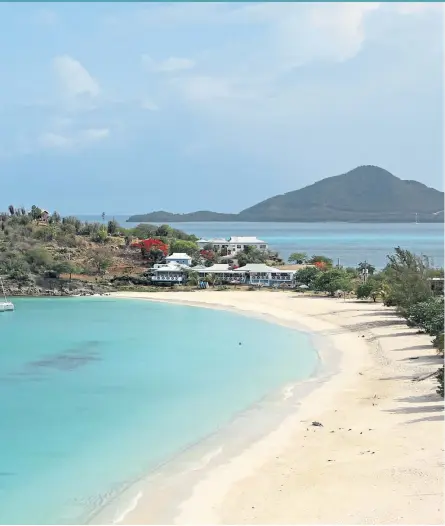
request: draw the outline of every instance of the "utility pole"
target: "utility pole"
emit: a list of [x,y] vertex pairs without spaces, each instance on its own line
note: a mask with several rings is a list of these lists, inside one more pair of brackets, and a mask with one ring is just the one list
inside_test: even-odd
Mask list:
[[366,259],[365,261],[365,265],[363,269],[362,270],[362,275],[363,283],[366,283],[368,277],[369,271]]

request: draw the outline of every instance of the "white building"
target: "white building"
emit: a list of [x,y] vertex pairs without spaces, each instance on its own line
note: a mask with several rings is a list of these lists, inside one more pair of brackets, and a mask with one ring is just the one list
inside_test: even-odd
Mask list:
[[151,280],[155,283],[160,283],[181,284],[185,282],[186,276],[185,270],[189,268],[189,265],[179,264],[175,262],[164,264],[156,264],[151,271]]
[[280,270],[279,268],[271,267],[265,264],[249,264],[234,270],[235,276],[238,272],[244,276],[244,283],[253,285],[264,286],[279,286],[283,284],[292,285],[294,279],[295,271],[289,270]]
[[166,262],[169,263],[176,263],[180,265],[185,265],[189,267],[191,266],[192,259],[188,254],[184,253],[173,253],[173,254],[167,257],[166,258]]
[[234,282],[246,284],[271,287],[283,285],[283,284],[292,285],[294,281],[295,270],[283,270],[263,264],[248,264],[239,268],[231,270],[228,265],[218,264],[207,268],[198,270],[200,278],[205,279],[206,275],[211,274],[215,275],[222,282]]
[[222,283],[237,283],[247,285],[263,286],[267,287],[292,286],[294,279],[295,271],[291,270],[283,270],[263,264],[248,264],[242,267],[235,269],[231,269],[227,264],[216,264],[209,267],[198,266],[193,268],[187,265],[172,262],[165,264],[157,264],[152,270],[152,275],[151,279],[154,283],[173,284],[185,284],[187,280],[187,272],[191,270],[196,272],[201,280],[205,281],[206,276],[213,275],[216,277],[216,281]]
[[201,249],[208,245],[212,245],[213,249],[217,251],[226,251],[228,255],[234,255],[242,251],[249,246],[264,251],[268,249],[267,243],[255,237],[237,236],[233,236],[227,239],[222,238],[204,239],[197,240],[198,245]]

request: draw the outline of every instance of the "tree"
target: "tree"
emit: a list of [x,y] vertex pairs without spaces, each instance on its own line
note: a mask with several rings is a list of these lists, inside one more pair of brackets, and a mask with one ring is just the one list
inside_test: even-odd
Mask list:
[[58,261],[53,264],[50,271],[54,272],[56,278],[60,277],[60,274],[69,274],[69,278],[71,281],[72,277],[72,274],[78,272],[80,269],[74,264],[70,261],[62,260],[63,261]]
[[185,280],[186,284],[193,286],[197,286],[199,282],[199,273],[190,269],[185,269],[184,272]]
[[104,227],[106,226],[101,226],[101,227],[96,233],[92,234],[91,239],[96,242],[103,243],[104,243],[108,236],[108,233],[106,228]]
[[377,299],[382,292],[382,286],[381,281],[376,279],[371,278],[359,284],[356,290],[356,295],[358,299],[372,298],[375,303]]
[[191,258],[197,257],[199,253],[199,247],[195,242],[191,241],[184,240],[178,239],[174,239],[170,244],[170,254],[175,253],[184,253],[188,254]]
[[25,254],[25,256],[32,269],[38,272],[43,269],[47,269],[51,267],[53,263],[53,259],[51,255],[45,247],[38,247],[28,250]]
[[105,212],[102,212],[101,217],[103,222],[104,220],[105,222],[105,216],[106,218]]
[[359,277],[359,273],[356,268],[352,267],[343,267],[346,272],[352,276],[350,277],[357,278]]
[[115,235],[117,232],[119,228],[119,225],[115,219],[111,219],[113,220],[108,221],[107,229],[107,233],[111,235]]
[[212,250],[201,249],[199,253],[202,259],[204,259],[204,263],[206,266],[210,266],[218,261],[218,257],[216,253]]
[[61,220],[61,218],[60,214],[56,211],[54,211],[50,217],[49,222],[51,223],[60,224]]
[[428,334],[436,337],[444,332],[444,301],[443,297],[430,297],[427,301],[415,303],[407,308],[406,313],[407,325],[414,327],[418,327]]
[[236,257],[240,266],[243,266],[247,264],[254,264],[265,263],[267,259],[267,255],[264,251],[260,250],[253,246],[245,246],[244,250],[237,254]]
[[210,285],[214,286],[215,283],[217,278],[215,274],[211,273],[213,274],[207,274],[205,277],[205,279],[209,284]]
[[143,247],[142,252],[143,256],[147,261],[150,266],[164,262],[165,258],[165,255],[163,251],[156,247],[153,247],[147,250]]
[[145,239],[153,237],[155,234],[157,229],[154,225],[141,223],[132,229],[131,234],[135,237],[136,237],[140,239]]
[[162,224],[164,225],[160,225],[156,230],[156,234],[155,235],[159,237],[168,237],[171,233],[172,230],[170,226],[165,224]]
[[352,280],[349,274],[342,269],[333,268],[319,273],[314,282],[314,289],[321,291],[326,292],[333,296],[337,290],[341,290],[343,292],[348,292],[352,290],[353,286]]
[[429,268],[427,262],[422,258],[406,250],[396,247],[394,255],[388,255],[388,264],[384,271],[384,275],[386,279],[388,290],[384,301],[386,305],[395,305],[399,314],[405,316],[408,308],[416,303],[426,301],[432,296],[430,284],[428,280],[429,274]]
[[[83,225],[81,221],[77,218],[73,216],[62,217],[62,224],[65,225],[73,225],[76,233],[80,233],[81,232],[83,227],[89,223],[85,223],[85,225]],[[97,225],[97,229],[101,226],[103,226],[99,223],[93,223],[89,226],[96,225]]]
[[147,260],[150,266],[153,266],[154,264],[163,262],[168,253],[168,245],[163,242],[161,239],[150,238],[134,243],[130,246],[140,248],[141,250],[142,257]]
[[357,267],[357,271],[360,273],[363,273],[363,271],[368,270],[368,274],[371,275],[373,275],[374,274],[376,270],[374,266],[367,262],[360,262]]
[[297,264],[303,264],[306,262],[307,258],[307,253],[303,252],[301,252],[291,253],[288,259],[289,264],[290,263]]
[[15,209],[13,205],[9,205],[8,208],[9,212],[11,216],[14,216],[15,212]]
[[97,247],[99,248],[92,249],[89,254],[89,259],[94,266],[98,273],[103,274],[111,266],[112,262],[112,258],[109,253],[109,251],[101,247]]
[[41,217],[42,213],[42,210],[38,207],[36,205],[32,205],[30,213],[32,219],[37,220]]
[[312,266],[308,267],[298,270],[295,274],[294,278],[296,283],[300,285],[305,285],[312,288],[314,282],[321,271],[317,268]]
[[328,268],[332,267],[333,261],[333,260],[325,256],[321,255],[313,255],[308,261],[309,264],[313,264],[314,265],[318,263],[321,263],[324,268]]

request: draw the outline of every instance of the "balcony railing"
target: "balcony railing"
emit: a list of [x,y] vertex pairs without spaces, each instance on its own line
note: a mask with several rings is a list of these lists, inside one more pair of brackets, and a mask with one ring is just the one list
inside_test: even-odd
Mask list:
[[183,280],[183,277],[177,276],[159,275],[155,275],[153,276],[152,277],[152,281],[164,281],[169,282],[174,281],[178,282]]

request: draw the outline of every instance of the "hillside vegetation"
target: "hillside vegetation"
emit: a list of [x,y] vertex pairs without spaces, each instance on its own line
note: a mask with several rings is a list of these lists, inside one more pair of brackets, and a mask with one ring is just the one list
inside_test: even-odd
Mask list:
[[143,224],[130,229],[125,229],[112,220],[105,224],[97,222],[83,222],[75,217],[62,217],[56,212],[43,219],[43,211],[34,205],[29,212],[22,208],[15,208],[11,205],[7,212],[0,213],[0,275],[3,279],[7,293],[11,295],[26,295],[87,293],[107,291],[113,288],[112,279],[117,276],[139,275],[146,270],[148,263],[142,256],[140,252],[129,247],[136,239],[156,236],[173,248],[181,248],[180,243],[191,243],[194,247],[196,238],[166,225],[158,226]]
[[376,166],[361,166],[344,174],[326,178],[304,188],[272,197],[242,211],[238,214],[223,214],[211,212],[196,212],[188,214],[171,214],[167,212],[157,212],[129,217],[128,221],[174,222],[201,221],[319,222],[414,222],[416,217],[421,222],[443,222],[444,193],[416,181],[402,180],[383,169]]

